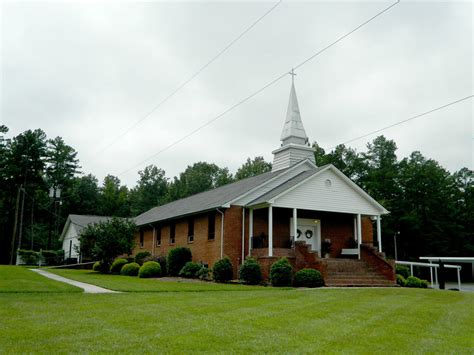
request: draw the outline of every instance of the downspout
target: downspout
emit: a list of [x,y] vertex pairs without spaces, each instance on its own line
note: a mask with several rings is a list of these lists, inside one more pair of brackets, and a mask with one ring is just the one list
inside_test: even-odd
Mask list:
[[155,252],[156,238],[156,229],[153,225],[149,224],[152,228],[153,229],[153,233],[152,244],[153,242],[152,249],[152,256],[155,256]]
[[220,213],[221,215],[221,244],[220,257],[222,260],[223,256],[224,238],[224,213],[217,208],[216,211]]
[[242,249],[241,254],[242,252],[241,260],[241,264],[245,263],[244,262],[245,254],[245,207],[243,207],[242,210]]

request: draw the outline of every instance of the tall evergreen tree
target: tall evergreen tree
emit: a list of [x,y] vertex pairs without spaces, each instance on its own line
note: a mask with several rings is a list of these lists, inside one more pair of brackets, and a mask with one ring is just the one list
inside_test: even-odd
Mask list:
[[247,157],[247,160],[237,171],[235,175],[235,180],[239,180],[250,177],[262,174],[263,173],[271,171],[272,167],[272,163],[266,162],[262,156],[258,156],[253,159]]

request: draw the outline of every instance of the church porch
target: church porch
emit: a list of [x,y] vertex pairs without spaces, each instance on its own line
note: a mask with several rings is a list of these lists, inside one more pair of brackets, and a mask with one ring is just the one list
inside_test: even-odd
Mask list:
[[[374,218],[346,213],[340,213],[325,211],[285,208],[267,206],[252,210],[249,214],[249,233],[250,237],[248,254],[255,257],[295,257],[295,245],[304,245],[319,258],[327,257],[332,258],[348,257],[359,258],[358,244],[380,245],[374,235]],[[358,217],[360,221],[360,239],[358,235]],[[292,225],[296,216],[296,226]]]

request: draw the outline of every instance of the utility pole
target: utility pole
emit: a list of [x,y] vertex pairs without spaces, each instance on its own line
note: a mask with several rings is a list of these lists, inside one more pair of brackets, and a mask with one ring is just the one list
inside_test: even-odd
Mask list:
[[23,187],[21,188],[22,194],[21,212],[20,215],[20,223],[19,234],[17,250],[20,249],[21,249],[22,238],[23,226],[24,208],[25,200],[25,196],[26,192],[24,188]]
[[394,238],[394,246],[395,260],[398,260],[397,253],[397,235],[401,234],[400,233],[398,230],[396,233],[395,231]]
[[11,243],[10,266],[11,265],[13,265],[14,258],[15,256],[15,243],[17,231],[18,219],[18,213],[20,197],[20,193],[22,188],[22,184],[18,189],[15,207],[15,218]]
[[31,250],[33,250],[34,246],[34,210],[35,201],[34,196],[32,200],[31,214],[31,218],[30,225],[31,231],[30,235],[31,239]]

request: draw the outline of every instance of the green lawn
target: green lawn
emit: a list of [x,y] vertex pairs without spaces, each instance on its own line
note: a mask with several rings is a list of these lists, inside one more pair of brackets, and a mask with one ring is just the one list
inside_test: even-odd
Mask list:
[[48,279],[24,267],[10,266],[6,266],[0,265],[0,293],[8,293],[31,292],[39,293],[60,292],[82,292],[82,289],[59,282]]
[[230,284],[219,284],[211,282],[189,282],[185,280],[182,282],[162,281],[161,279],[142,279],[135,277],[116,275],[105,275],[89,270],[55,269],[48,269],[49,272],[78,281],[84,282],[117,291],[132,292],[182,292],[189,291],[193,292],[208,291],[243,291],[260,290],[264,291],[276,289],[272,288],[268,288],[260,286],[253,286]]
[[[247,292],[232,291],[232,284],[227,292],[218,284],[219,290],[206,292],[138,292],[139,283],[149,286],[148,280],[123,277],[136,292],[112,294],[52,293],[0,293],[0,353],[56,352],[172,352],[176,353],[203,352],[289,352],[293,353],[312,352],[427,352],[472,354],[474,350],[474,293],[413,289],[349,289],[279,290],[268,288],[246,288]],[[93,276],[84,272],[75,272],[84,282],[86,277],[95,280]],[[188,291],[188,284],[173,285]]]

